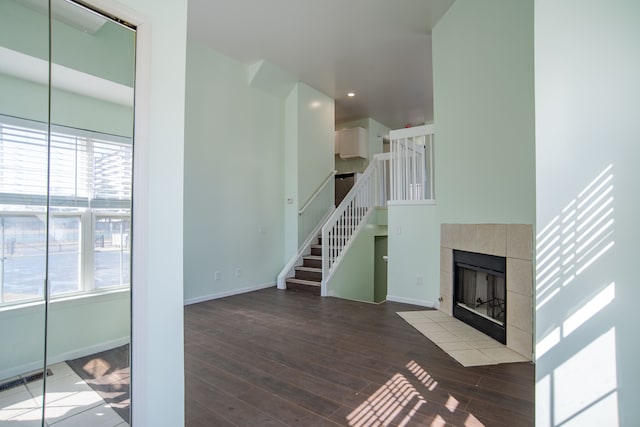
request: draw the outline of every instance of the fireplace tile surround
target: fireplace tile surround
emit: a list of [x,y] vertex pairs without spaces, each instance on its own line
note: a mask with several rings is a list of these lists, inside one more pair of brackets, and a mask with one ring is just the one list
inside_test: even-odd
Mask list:
[[533,227],[528,224],[441,224],[440,287],[440,310],[452,317],[453,285],[453,249],[506,257],[507,265],[507,347],[531,360],[533,349]]

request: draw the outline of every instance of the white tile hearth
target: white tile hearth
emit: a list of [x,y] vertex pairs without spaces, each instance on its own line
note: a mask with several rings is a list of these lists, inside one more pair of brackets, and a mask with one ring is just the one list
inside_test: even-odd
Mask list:
[[437,310],[427,310],[423,311],[397,312],[403,319],[457,361],[465,367],[472,366],[489,365],[505,363],[526,362],[528,359],[468,325]]

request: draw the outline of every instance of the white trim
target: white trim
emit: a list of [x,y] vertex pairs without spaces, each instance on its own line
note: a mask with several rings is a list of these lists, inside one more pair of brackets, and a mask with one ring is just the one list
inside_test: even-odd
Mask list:
[[327,295],[327,297],[332,297],[341,299],[349,301],[351,301],[368,304],[377,305],[382,304],[386,302],[385,300],[379,302],[363,300],[360,299],[348,298],[337,295],[334,294],[336,293],[332,290],[328,291],[335,293],[332,295]]
[[392,130],[389,133],[389,139],[399,139],[412,138],[431,134],[435,134],[435,126],[433,123],[428,125],[424,125],[407,128]]
[[388,206],[392,206],[421,205],[427,205],[436,206],[436,201],[432,199],[427,199],[423,200],[389,200],[387,203]]
[[386,300],[387,301],[409,304],[427,307],[430,308],[436,308],[436,303],[429,301],[410,298],[401,297],[397,296],[387,295]]
[[[131,272],[131,360],[130,379],[131,425],[146,426],[145,416],[149,413],[151,404],[148,399],[147,387],[150,374],[146,368],[148,360],[151,356],[147,336],[148,309],[147,304],[147,296],[150,291],[148,266],[149,260],[148,240],[149,242],[148,219],[150,215],[149,198],[149,179],[151,88],[151,22],[141,18],[137,14],[127,15],[117,14],[121,17],[137,25],[136,45],[136,70],[134,112],[135,117],[134,136],[134,163],[132,205],[132,227],[131,250],[132,259]],[[175,368],[183,370],[183,365]]]
[[199,297],[187,299],[183,302],[185,306],[189,305],[208,301],[227,297],[246,293],[269,288],[277,286],[275,282],[260,284],[255,286],[243,288],[211,294]]

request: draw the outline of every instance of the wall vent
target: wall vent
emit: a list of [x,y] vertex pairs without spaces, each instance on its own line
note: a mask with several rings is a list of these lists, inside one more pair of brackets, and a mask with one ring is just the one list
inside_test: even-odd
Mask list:
[[[43,378],[43,374],[42,370],[37,372],[32,373],[25,375],[23,375],[16,379],[10,380],[0,384],[0,392],[24,385],[39,380]],[[46,371],[48,377],[53,375],[52,371],[48,368]]]

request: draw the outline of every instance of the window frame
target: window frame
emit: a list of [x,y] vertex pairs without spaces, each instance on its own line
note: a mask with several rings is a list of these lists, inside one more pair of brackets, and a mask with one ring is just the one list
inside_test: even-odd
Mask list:
[[[88,131],[65,126],[53,125],[51,131],[58,138],[84,139],[86,158],[74,164],[74,174],[78,174],[78,165],[82,162],[95,162],[95,144],[111,144],[122,147],[129,147],[130,167],[127,175],[131,182],[123,189],[119,189],[119,196],[112,199],[92,196],[105,194],[96,192],[96,178],[104,178],[110,175],[96,175],[94,164],[88,166],[84,172],[91,187],[88,197],[76,195],[65,201],[68,197],[49,194],[48,198],[61,202],[55,202],[48,207],[39,200],[46,200],[49,189],[45,188],[45,195],[37,193],[38,186],[35,193],[17,192],[14,198],[0,198],[0,216],[31,216],[46,215],[48,220],[58,217],[79,217],[79,268],[78,277],[79,285],[77,290],[55,294],[50,291],[49,298],[53,301],[71,297],[96,295],[129,289],[131,285],[132,253],[131,240],[128,245],[129,278],[128,283],[96,288],[95,283],[95,231],[96,220],[103,217],[114,218],[127,218],[132,229],[133,153],[133,138]],[[39,121],[0,115],[0,128],[5,126],[25,129],[17,131],[27,134],[33,132],[34,141],[43,134],[43,123]],[[44,291],[41,296],[8,301],[3,301],[4,285],[0,289],[0,309],[41,302],[45,300]],[[28,144],[29,135],[22,135],[20,143]],[[5,133],[0,131],[0,141]],[[14,195],[9,192],[4,194]]]

